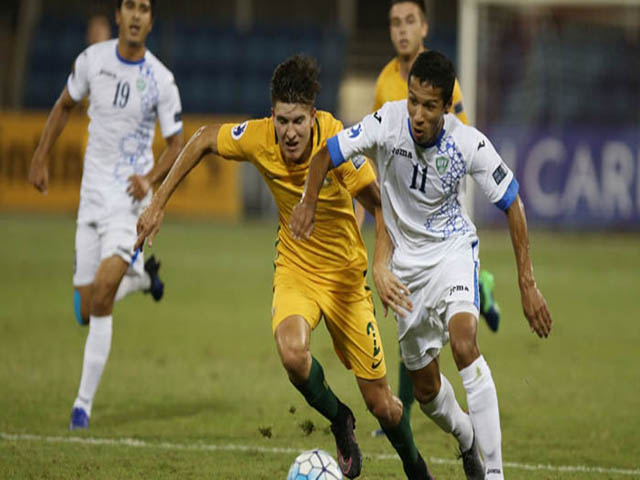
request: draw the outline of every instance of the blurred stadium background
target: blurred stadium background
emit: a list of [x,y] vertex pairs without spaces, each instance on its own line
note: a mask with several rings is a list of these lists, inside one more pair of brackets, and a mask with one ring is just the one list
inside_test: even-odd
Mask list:
[[[557,227],[636,229],[640,223],[640,3],[632,0],[576,1],[465,0],[458,2],[427,0],[430,24],[427,46],[444,52],[457,62],[467,109],[477,126],[488,133],[509,164],[518,171],[532,224]],[[375,77],[393,54],[386,25],[388,2],[353,0],[291,3],[284,1],[239,0],[228,2],[159,2],[155,25],[147,45],[174,72],[180,89],[189,134],[204,121],[202,115],[229,118],[269,116],[268,82],[274,67],[291,53],[304,52],[317,57],[322,69],[319,107],[333,112],[349,126],[371,109]],[[2,2],[0,57],[5,68],[0,71],[1,141],[0,156],[0,210],[43,208],[25,183],[33,146],[44,122],[43,117],[60,93],[74,59],[85,46],[87,19],[99,13],[113,18],[113,1],[17,0]],[[209,169],[206,181],[226,185],[225,196],[215,197],[197,212],[219,217],[274,216],[270,195],[252,168],[222,165]],[[81,172],[85,115],[79,114],[58,146],[52,162],[52,197],[45,208],[75,209],[75,196]],[[481,226],[500,223],[500,214],[480,198],[476,203],[476,217]],[[186,194],[177,210],[192,214],[194,207]],[[237,188],[229,182],[225,174],[237,179]]]
[[[322,432],[323,424],[288,385],[270,338],[269,312],[276,213],[269,193],[253,167],[209,158],[193,172],[171,201],[169,220],[155,246],[163,257],[169,289],[166,301],[151,310],[146,297],[127,299],[119,310],[114,347],[97,399],[92,437],[143,439],[153,447],[132,450],[128,442],[91,446],[66,443],[66,422],[77,383],[86,331],[75,326],[71,296],[72,247],[87,120],[79,108],[51,155],[49,195],[44,198],[26,183],[30,160],[49,111],[63,87],[73,60],[85,47],[88,17],[104,13],[113,21],[113,2],[80,0],[4,0],[0,10],[0,359],[0,478],[282,478],[295,454],[276,448],[332,448],[331,438]],[[480,342],[492,365],[500,394],[506,467],[512,479],[640,478],[640,379],[638,372],[637,295],[640,279],[640,1],[426,0],[430,24],[427,46],[447,53],[457,64],[467,111],[518,174],[532,232],[532,250],[537,279],[549,301],[556,323],[553,337],[543,344],[530,337],[523,319],[504,219],[480,194],[473,204],[481,231],[483,266],[495,273],[504,319],[498,336],[481,329]],[[333,112],[349,126],[372,107],[375,77],[394,54],[388,38],[387,0],[328,0],[323,2],[160,0],[148,47],[174,72],[182,98],[187,138],[202,123],[270,115],[269,82],[273,68],[287,56],[300,51],[317,57],[322,69],[319,107]],[[362,479],[399,479],[398,465],[379,455],[391,454],[389,446],[366,435],[375,425],[359,399],[352,380],[336,361],[323,328],[313,341],[336,390],[355,407],[367,463]],[[459,478],[454,446],[417,413],[413,422],[419,445],[438,460],[433,469],[443,478]],[[393,321],[380,319],[394,389],[396,354]],[[321,428],[313,434],[300,427],[307,417]],[[456,379],[450,357],[443,364],[450,377]],[[158,461],[156,442],[174,442],[158,448],[167,453]]]

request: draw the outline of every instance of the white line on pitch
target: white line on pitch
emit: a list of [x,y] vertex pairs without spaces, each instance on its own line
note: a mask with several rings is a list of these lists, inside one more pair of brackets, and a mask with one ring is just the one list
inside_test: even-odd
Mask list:
[[[73,443],[91,445],[124,446],[142,448],[156,448],[168,450],[201,451],[232,451],[286,454],[298,454],[300,449],[280,447],[268,447],[230,444],[222,445],[196,443],[192,444],[184,444],[164,442],[157,443],[128,438],[112,439],[107,438],[46,436],[30,434],[11,434],[0,432],[0,439],[8,441],[40,441],[48,443]],[[546,465],[540,464],[536,465],[513,462],[504,462],[504,468],[532,471],[547,471],[563,473],[582,473],[611,475],[640,476],[640,469],[629,469],[576,465]],[[458,460],[430,457],[429,462],[436,464],[458,464]],[[378,460],[396,460],[398,455],[383,454],[367,455]]]

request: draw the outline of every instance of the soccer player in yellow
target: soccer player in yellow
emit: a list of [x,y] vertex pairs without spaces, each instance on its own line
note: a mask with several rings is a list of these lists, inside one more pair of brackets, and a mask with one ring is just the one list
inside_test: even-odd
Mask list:
[[340,467],[346,477],[355,479],[361,472],[361,454],[354,435],[355,419],[350,409],[339,400],[327,385],[321,365],[310,353],[310,335],[323,316],[338,355],[345,367],[353,371],[367,407],[377,419],[402,461],[407,478],[424,480],[432,478],[414,443],[410,426],[399,399],[393,396],[387,383],[385,360],[370,293],[365,282],[367,257],[353,211],[352,200],[355,196],[375,215],[377,228],[384,228],[375,173],[367,159],[360,157],[331,172],[320,193],[317,230],[307,243],[293,240],[289,226],[292,209],[300,200],[306,180],[310,158],[326,144],[326,140],[340,131],[343,125],[328,113],[316,110],[314,106],[319,87],[316,61],[304,56],[293,56],[276,68],[271,83],[272,116],[235,125],[227,124],[202,127],[189,141],[138,223],[138,239],[136,247],[151,243],[160,226],[167,201],[180,182],[205,154],[213,153],[230,160],[251,162],[256,166],[271,190],[279,211],[279,227],[273,286],[272,327],[280,358],[290,380],[312,407],[329,420],[336,442]]
[[[407,99],[408,94],[408,78],[409,72],[417,56],[425,50],[424,42],[429,30],[429,26],[423,0],[392,0],[389,15],[390,38],[397,55],[383,68],[376,81],[373,111],[379,110],[385,102]],[[500,318],[499,308],[493,297],[493,291],[495,283],[493,274],[483,269],[479,274],[480,312],[493,332],[498,330]],[[399,378],[398,395],[406,409],[410,410],[414,400],[412,384],[407,370],[401,360],[399,367]],[[468,124],[468,120],[464,110],[462,92],[457,78],[454,85],[450,112],[455,114],[463,123]],[[360,227],[364,221],[365,211],[361,205],[356,204],[356,214]],[[381,435],[383,430],[375,430],[374,435]]]

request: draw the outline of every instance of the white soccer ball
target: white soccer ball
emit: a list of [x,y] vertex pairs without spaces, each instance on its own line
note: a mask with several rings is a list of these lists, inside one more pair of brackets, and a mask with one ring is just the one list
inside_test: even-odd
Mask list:
[[295,460],[291,466],[288,473],[287,480],[343,480],[343,475],[337,463],[331,455],[322,450],[316,449],[302,452]]

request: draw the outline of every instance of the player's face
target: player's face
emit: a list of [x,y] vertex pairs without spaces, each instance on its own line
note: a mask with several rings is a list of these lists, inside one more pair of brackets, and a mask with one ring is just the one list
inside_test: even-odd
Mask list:
[[150,0],[124,0],[120,9],[116,11],[116,22],[119,27],[119,37],[132,46],[139,46],[144,45],[146,38],[150,31],[152,26],[152,13]]
[[413,57],[423,49],[424,40],[428,31],[428,25],[419,7],[410,1],[394,4],[390,11],[390,32],[391,40],[398,56]]
[[408,111],[411,121],[411,128],[413,137],[415,141],[422,144],[434,143],[441,131],[444,123],[444,115],[449,109],[451,101],[444,105],[442,97],[442,88],[433,86],[425,82],[421,83],[416,77],[410,77],[409,84],[409,94],[407,104]]
[[276,133],[283,159],[288,162],[299,163],[307,159],[311,151],[311,136],[313,124],[315,120],[316,108],[304,104],[276,102],[272,109],[272,114],[275,127]]

